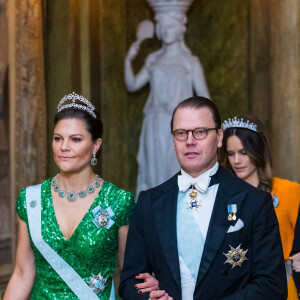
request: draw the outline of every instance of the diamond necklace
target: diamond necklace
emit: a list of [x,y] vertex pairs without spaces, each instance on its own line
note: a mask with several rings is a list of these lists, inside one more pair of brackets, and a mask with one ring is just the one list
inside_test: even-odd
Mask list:
[[67,192],[61,189],[59,185],[58,184],[58,175],[60,174],[58,174],[52,179],[51,184],[53,188],[54,192],[58,193],[59,197],[63,198],[67,197],[67,199],[69,202],[73,202],[77,200],[79,198],[77,197],[84,198],[89,194],[91,194],[95,192],[95,188],[96,189],[100,187],[101,177],[98,175],[95,176],[95,181],[89,186],[85,189],[77,193],[77,192],[70,191],[72,192]]

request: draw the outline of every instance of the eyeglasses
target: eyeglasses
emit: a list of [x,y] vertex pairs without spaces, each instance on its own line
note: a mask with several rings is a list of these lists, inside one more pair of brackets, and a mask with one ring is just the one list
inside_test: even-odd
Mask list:
[[177,129],[179,130],[172,131],[172,133],[174,137],[177,141],[186,141],[188,137],[189,132],[192,132],[193,137],[197,140],[201,140],[205,139],[208,133],[208,131],[212,130],[216,130],[216,132],[218,132],[218,128],[196,128],[192,130]]

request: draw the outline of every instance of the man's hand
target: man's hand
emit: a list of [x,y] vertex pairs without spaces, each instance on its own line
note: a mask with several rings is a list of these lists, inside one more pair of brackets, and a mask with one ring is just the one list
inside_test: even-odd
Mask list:
[[289,258],[292,262],[292,267],[295,272],[300,272],[300,252],[297,253]]
[[152,291],[150,294],[150,300],[172,300],[174,299],[170,296],[163,290],[159,290],[155,291]]

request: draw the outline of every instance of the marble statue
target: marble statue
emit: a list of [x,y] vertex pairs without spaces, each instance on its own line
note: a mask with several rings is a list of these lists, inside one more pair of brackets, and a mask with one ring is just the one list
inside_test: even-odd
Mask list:
[[160,49],[150,54],[146,59],[144,65],[138,73],[134,74],[132,67],[132,62],[138,53],[141,42],[146,38],[152,37],[153,31],[150,21],[146,21],[138,27],[137,34],[137,41],[133,43],[129,49],[125,59],[125,82],[129,91],[133,92],[138,90],[148,83],[150,84],[150,92],[144,108],[144,117],[140,137],[138,154],[137,158],[138,164],[138,174],[136,196],[141,191],[155,186],[163,182],[179,171],[179,167],[173,147],[172,136],[170,132],[170,122],[173,110],[178,103],[194,94],[209,97],[209,94],[203,70],[199,59],[191,54],[191,52],[186,45],[184,40],[185,26],[187,19],[185,13],[192,0],[183,1],[185,6],[178,6],[176,1],[169,1],[147,0],[156,12],[155,18],[156,24],[156,36],[161,41],[162,45]]

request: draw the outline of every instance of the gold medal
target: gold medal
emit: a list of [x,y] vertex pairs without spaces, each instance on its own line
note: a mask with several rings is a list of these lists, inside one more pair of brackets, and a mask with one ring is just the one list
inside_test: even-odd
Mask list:
[[193,189],[190,194],[189,192],[190,199],[191,198],[193,201],[196,197],[197,195],[197,191],[196,193]]
[[227,204],[228,214],[228,218],[226,218],[230,221],[234,221],[238,218],[236,217],[237,209],[237,205],[235,204],[229,204],[228,206]]
[[193,210],[197,210],[199,206],[201,206],[196,199],[197,195],[197,193],[194,189],[194,185],[192,185],[192,190],[189,194],[189,195],[191,199],[190,203],[189,204],[189,208]]

